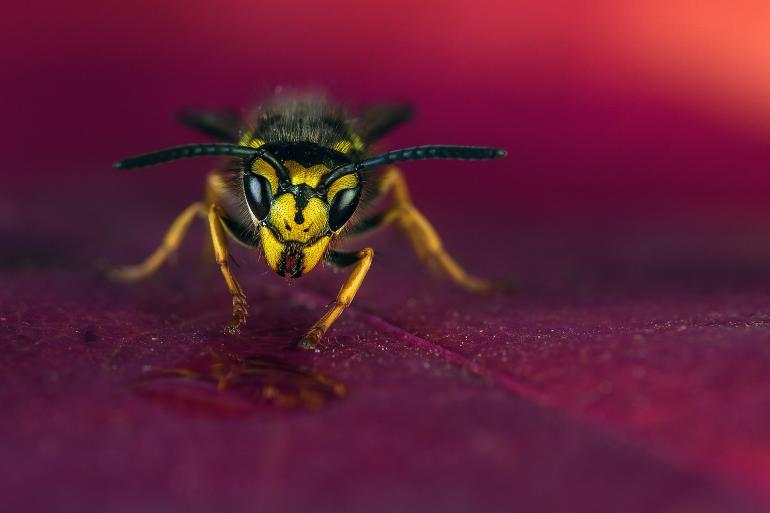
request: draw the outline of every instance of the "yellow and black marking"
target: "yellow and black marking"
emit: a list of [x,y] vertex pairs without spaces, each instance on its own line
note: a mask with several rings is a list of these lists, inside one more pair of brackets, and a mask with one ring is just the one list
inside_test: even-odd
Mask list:
[[[352,267],[333,304],[302,340],[302,347],[315,347],[333,323],[351,303],[371,266],[374,254],[372,247],[352,252],[342,252],[331,249],[334,242],[344,234],[360,234],[394,222],[406,233],[420,259],[471,292],[487,292],[495,288],[494,283],[470,275],[446,252],[438,235],[429,222],[413,205],[403,175],[393,166],[380,173],[377,168],[401,161],[435,159],[494,159],[506,154],[496,148],[456,146],[418,146],[367,157],[368,146],[411,117],[411,109],[405,106],[375,106],[366,109],[355,119],[325,101],[311,98],[276,102],[263,110],[250,129],[245,129],[234,114],[227,112],[187,112],[182,117],[183,122],[224,143],[194,144],[170,148],[120,161],[114,167],[125,169],[154,165],[174,160],[219,155],[233,159],[232,177],[224,180],[222,173],[212,173],[207,182],[205,201],[192,204],[172,224],[159,248],[140,264],[116,269],[111,275],[121,280],[139,280],[151,275],[178,249],[193,219],[197,217],[208,219],[214,255],[232,298],[233,316],[225,331],[234,334],[247,319],[247,298],[231,269],[227,239],[231,238],[250,248],[260,248],[268,265],[283,278],[298,278],[311,271],[322,259],[334,267]],[[377,196],[392,195],[393,205],[381,213],[369,216],[345,229],[359,208],[367,183]]]
[[359,173],[348,174],[326,184],[325,179],[336,169],[351,162],[340,151],[306,143],[289,144],[262,144],[259,148],[265,148],[280,161],[280,169],[264,160],[254,160],[244,180],[244,189],[254,220],[259,227],[262,250],[270,267],[282,277],[299,278],[314,268],[322,258],[332,240],[344,226],[356,208],[361,195],[362,183]]

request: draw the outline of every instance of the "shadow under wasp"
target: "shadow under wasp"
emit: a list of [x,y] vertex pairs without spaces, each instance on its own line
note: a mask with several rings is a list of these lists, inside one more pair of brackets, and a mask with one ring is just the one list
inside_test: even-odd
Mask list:
[[[393,163],[414,160],[439,159],[481,160],[505,157],[505,151],[489,147],[435,145],[411,147],[370,156],[368,149],[388,132],[411,117],[412,109],[404,105],[384,105],[368,107],[354,117],[322,97],[276,98],[256,111],[251,123],[243,123],[232,112],[190,112],[181,117],[185,123],[218,140],[226,142],[177,146],[117,161],[114,166],[119,169],[140,168],[182,159],[212,156],[230,157],[230,165],[207,176],[204,200],[191,204],[175,219],[158,248],[143,263],[113,269],[110,276],[123,281],[138,281],[154,273],[181,243],[194,218],[208,219],[215,258],[232,297],[233,313],[225,331],[236,334],[247,317],[247,298],[230,267],[228,237],[250,248],[261,250],[269,266],[283,278],[298,278],[309,272],[322,260],[335,267],[353,267],[330,308],[309,330],[299,345],[312,349],[353,299],[371,265],[375,251],[369,247],[353,252],[335,250],[335,243],[345,237],[362,234],[395,222],[406,234],[420,259],[470,292],[485,292],[497,289],[497,283],[470,275],[447,253],[431,223],[414,207],[403,174]],[[374,199],[391,194],[392,205],[377,213],[367,213]]]

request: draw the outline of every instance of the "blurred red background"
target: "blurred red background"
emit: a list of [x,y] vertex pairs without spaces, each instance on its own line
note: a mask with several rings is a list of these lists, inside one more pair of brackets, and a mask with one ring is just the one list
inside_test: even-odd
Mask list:
[[[509,158],[489,163],[427,162],[404,164],[416,203],[436,224],[451,249],[474,270],[514,275],[521,284],[520,294],[493,304],[423,285],[422,272],[404,246],[385,246],[356,304],[404,329],[458,354],[521,387],[528,399],[545,397],[562,435],[573,430],[567,415],[627,438],[678,472],[682,463],[770,503],[770,456],[766,311],[770,274],[770,3],[757,1],[569,1],[317,2],[191,2],[33,2],[5,4],[0,22],[2,181],[0,185],[0,238],[3,242],[4,290],[30,294],[32,304],[52,289],[50,303],[63,304],[82,320],[103,310],[116,317],[97,349],[107,353],[126,325],[141,333],[135,310],[152,311],[148,327],[167,320],[179,305],[201,316],[192,324],[202,344],[214,339],[215,300],[227,300],[219,282],[182,280],[175,304],[166,302],[167,282],[129,289],[96,281],[93,260],[132,261],[150,251],[176,212],[200,197],[208,161],[188,161],[122,174],[110,169],[113,160],[140,152],[204,139],[177,124],[175,113],[190,106],[249,109],[277,87],[321,89],[350,106],[381,101],[410,101],[418,117],[383,143],[388,148],[432,143],[494,145],[508,150]],[[120,368],[130,380],[140,363],[169,366],[188,343],[183,325],[165,350],[137,337],[137,353]],[[510,422],[541,415],[504,402],[500,439],[529,448],[527,436],[508,437]],[[544,462],[534,481],[560,467],[564,458],[542,439],[531,451]],[[647,497],[670,480],[656,468],[639,481],[638,497]],[[310,356],[370,392],[376,381],[345,374],[329,354]],[[354,418],[373,396],[352,397],[342,420]],[[283,439],[287,448],[304,439],[312,451],[326,446],[292,432]],[[269,320],[254,318],[262,345],[271,344]],[[289,325],[299,307],[287,314],[279,303],[266,310]],[[338,276],[310,284],[331,298]],[[154,431],[167,417],[139,431],[158,443],[168,441]],[[385,418],[395,421],[402,403],[388,398]],[[86,428],[61,413],[62,426],[79,435]],[[638,471],[637,461],[618,448],[629,476]],[[329,452],[344,460],[347,430]],[[575,481],[576,490],[605,493],[608,487]],[[636,335],[660,339],[635,353]],[[124,462],[152,467],[154,461],[129,454]],[[416,410],[445,396],[435,391],[421,404],[405,402]],[[33,416],[44,437],[47,419],[37,410]],[[78,372],[85,383],[94,371],[86,361]],[[480,335],[487,324],[497,328],[498,339]],[[405,306],[405,298],[417,298],[419,316]],[[198,441],[173,443],[183,454]],[[309,437],[326,418],[310,419]],[[23,375],[9,394],[27,390]],[[447,311],[464,312],[455,322],[442,317]],[[386,334],[377,342],[404,349]],[[209,460],[192,461],[203,466],[221,456],[213,448]],[[220,424],[200,436],[222,436]],[[107,430],[101,440],[108,447],[115,436]],[[461,391],[467,376],[452,376]],[[21,422],[13,435],[26,439]],[[280,431],[294,422],[281,417]],[[353,360],[359,346],[346,346]],[[463,445],[457,454],[477,454]],[[435,461],[425,452],[426,469]],[[60,461],[46,453],[40,461]],[[91,281],[81,290],[70,284]],[[517,469],[526,476],[528,461]]]
[[[247,110],[277,86],[321,88],[352,106],[380,100],[408,100],[417,106],[419,118],[388,141],[390,146],[430,143],[495,144],[511,152],[506,162],[470,166],[460,163],[416,164],[409,175],[420,195],[427,195],[441,175],[449,178],[437,192],[456,196],[482,174],[496,186],[478,193],[482,199],[505,197],[511,214],[573,216],[696,212],[716,218],[733,213],[768,216],[770,135],[770,6],[765,2],[713,2],[695,6],[685,1],[643,3],[628,1],[405,2],[396,1],[378,5],[355,2],[116,2],[104,2],[20,3],[6,7],[0,32],[4,76],[2,97],[5,187],[27,187],[45,177],[46,185],[85,180],[96,191],[105,186],[140,187],[150,179],[179,186],[179,174],[168,171],[117,177],[110,173],[109,163],[119,157],[162,146],[201,140],[175,124],[174,113],[186,106],[225,106]],[[184,163],[184,167],[204,168],[205,163]],[[179,193],[188,196],[198,184]]]

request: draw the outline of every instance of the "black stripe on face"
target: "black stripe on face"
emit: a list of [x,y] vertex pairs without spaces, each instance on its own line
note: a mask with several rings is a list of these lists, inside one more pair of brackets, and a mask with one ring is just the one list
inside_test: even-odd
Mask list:
[[279,190],[285,191],[294,196],[295,204],[295,209],[294,222],[299,225],[302,225],[305,221],[303,212],[312,198],[318,198],[325,202],[325,198],[323,194],[306,184],[301,184],[299,185],[292,185],[284,186]]
[[296,208],[298,212],[301,212],[307,205],[309,201],[312,197],[321,197],[321,195],[314,189],[306,184],[301,184],[297,186],[294,192]]

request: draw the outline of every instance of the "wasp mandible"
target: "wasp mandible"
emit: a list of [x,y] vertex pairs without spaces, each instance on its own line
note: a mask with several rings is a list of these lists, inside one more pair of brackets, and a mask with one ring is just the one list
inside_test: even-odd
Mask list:
[[[392,164],[411,160],[444,159],[477,160],[505,157],[506,152],[497,148],[441,145],[418,146],[372,155],[368,151],[372,144],[411,117],[412,109],[404,105],[384,105],[367,108],[354,117],[322,97],[275,98],[255,112],[250,123],[243,123],[233,112],[193,112],[183,115],[181,121],[222,142],[176,146],[115,162],[117,169],[134,169],[182,159],[213,156],[230,157],[229,166],[208,174],[204,199],[189,206],[173,222],[160,245],[142,264],[115,268],[110,275],[124,281],[138,281],[154,273],[179,246],[195,217],[208,220],[215,258],[232,297],[232,318],[224,330],[236,334],[247,317],[247,297],[229,265],[228,238],[262,252],[268,265],[280,276],[294,280],[310,272],[322,260],[334,267],[353,267],[332,305],[299,342],[302,348],[313,348],[355,296],[372,263],[375,251],[369,247],[353,252],[333,249],[344,236],[359,235],[394,222],[405,232],[421,260],[469,291],[484,292],[496,289],[496,282],[471,276],[446,252],[439,237],[429,221],[414,207],[402,172]],[[390,194],[393,205],[377,213],[367,212],[374,199]]]

